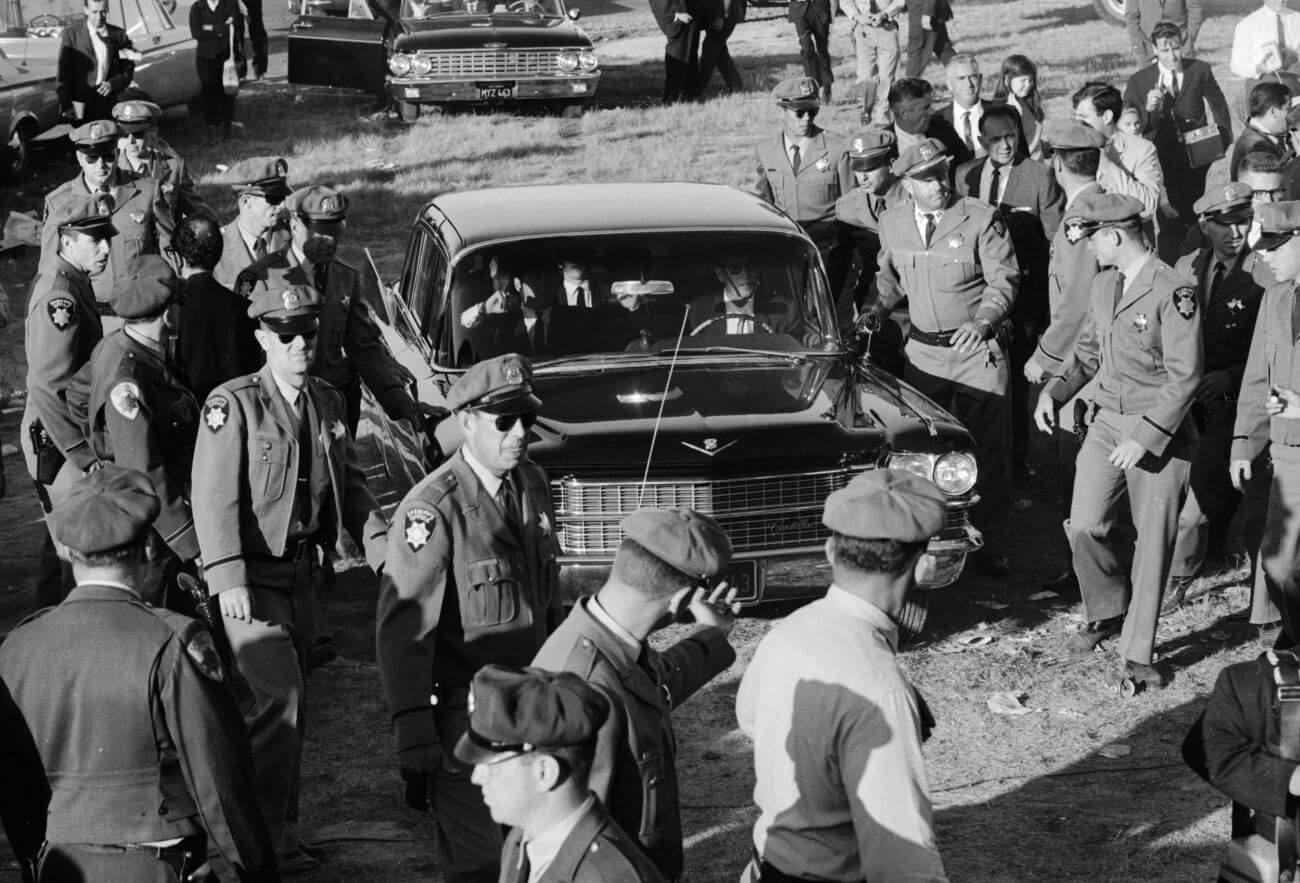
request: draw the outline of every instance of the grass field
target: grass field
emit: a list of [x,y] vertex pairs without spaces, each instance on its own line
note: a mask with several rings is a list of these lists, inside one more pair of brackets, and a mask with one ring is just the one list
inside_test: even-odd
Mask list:
[[[934,597],[930,629],[903,662],[934,709],[940,725],[926,751],[940,845],[952,880],[1211,880],[1228,829],[1226,802],[1182,767],[1177,748],[1220,667],[1263,649],[1251,628],[1230,614],[1247,606],[1242,567],[1202,580],[1197,603],[1161,623],[1160,653],[1177,669],[1173,686],[1160,694],[1122,703],[1112,683],[1117,660],[1107,652],[1071,666],[1058,662],[1051,649],[1070,628],[1075,597],[1028,600],[1066,558],[1059,513],[1040,485],[1017,487],[1026,504],[1011,551],[1018,570],[1001,583],[970,576]],[[258,153],[288,156],[291,183],[321,182],[346,189],[353,203],[344,255],[359,263],[361,245],[369,246],[388,279],[399,270],[411,221],[420,205],[441,192],[492,185],[566,181],[695,180],[751,185],[753,142],[773,131],[778,117],[766,94],[779,79],[800,73],[793,30],[779,9],[756,9],[731,43],[751,91],[690,106],[659,107],[661,40],[647,14],[589,7],[583,20],[597,39],[604,72],[598,109],[579,121],[530,116],[454,114],[404,127],[370,117],[367,97],[300,92],[283,82],[284,57],[273,59],[269,83],[248,88],[238,104],[244,134],[230,145],[204,147],[201,123],[176,119],[164,135],[190,159],[205,195],[227,217],[234,205],[216,167]],[[436,876],[425,824],[401,807],[372,648],[374,588],[362,571],[352,571],[328,594],[327,608],[345,659],[314,677],[304,796],[304,826],[317,831],[332,849],[332,880],[425,880]],[[747,854],[752,776],[747,742],[735,729],[734,695],[744,663],[777,612],[744,619],[734,635],[742,661],[684,707],[676,718],[690,881],[735,880]],[[1007,53],[1022,52],[1039,62],[1050,114],[1068,113],[1068,96],[1084,79],[1121,79],[1131,71],[1124,32],[1097,20],[1085,0],[1021,0],[958,6],[953,32],[960,50],[974,52],[990,75]],[[39,529],[19,458],[9,457],[10,497],[0,501],[0,524],[8,539],[0,572],[0,617],[9,626],[23,607]],[[1198,49],[1212,62],[1234,107],[1242,86],[1225,68],[1232,25],[1247,3],[1210,2]],[[38,178],[1,195],[3,208],[38,209],[44,191],[73,172],[52,156]],[[0,256],[0,277],[19,315],[35,255],[21,250]],[[0,333],[0,385],[23,385],[21,328]],[[1022,694],[1033,713],[1012,717],[990,713],[985,698],[1001,690]],[[844,100],[852,78],[848,39],[841,19],[831,40]],[[848,101],[826,109],[821,121],[845,134],[857,128],[858,108]],[[1097,751],[1114,740],[1129,745],[1131,755],[1109,760]],[[13,441],[18,416],[0,415],[0,434]],[[993,638],[979,649],[965,649],[957,638],[975,634]],[[1216,167],[1211,184],[1227,176]]]

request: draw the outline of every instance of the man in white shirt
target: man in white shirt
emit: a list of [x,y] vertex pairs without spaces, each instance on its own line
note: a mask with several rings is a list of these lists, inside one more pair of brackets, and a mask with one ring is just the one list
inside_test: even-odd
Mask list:
[[970,54],[960,54],[953,57],[946,67],[947,84],[953,99],[952,104],[940,111],[940,115],[954,128],[958,137],[975,158],[985,156],[987,152],[979,139],[980,121],[986,108],[993,104],[979,97],[983,79],[977,60]]
[[1108,143],[1102,154],[1097,179],[1105,191],[1133,197],[1143,204],[1144,231],[1153,244],[1159,228],[1158,210],[1164,200],[1164,185],[1163,174],[1154,145],[1140,136],[1127,134],[1118,130],[1117,123],[1123,108],[1123,99],[1119,91],[1108,84],[1094,81],[1087,83],[1072,95],[1075,118],[1105,135]]
[[1290,68],[1297,60],[1297,52],[1300,48],[1300,14],[1288,8],[1288,0],[1263,0],[1261,7],[1243,18],[1235,27],[1230,59],[1230,69],[1234,75],[1250,80]]

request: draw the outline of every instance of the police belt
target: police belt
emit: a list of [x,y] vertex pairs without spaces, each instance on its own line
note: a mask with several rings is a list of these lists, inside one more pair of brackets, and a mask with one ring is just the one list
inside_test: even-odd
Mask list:
[[158,846],[143,844],[59,844],[74,849],[80,846],[92,851],[105,852],[141,853],[148,854],[170,867],[178,880],[182,883],[197,879],[193,874],[207,862],[207,837],[203,831],[184,838],[177,843],[165,846]]
[[316,564],[315,550],[319,544],[315,539],[308,538],[295,541],[287,541],[286,546],[286,551],[279,556],[269,555],[253,555],[249,557],[255,560],[288,563],[296,565],[305,563]]
[[[814,879],[788,874],[778,869],[761,857],[755,848],[753,852],[753,866],[758,869],[757,883],[801,883],[801,881],[810,881]],[[865,880],[854,882],[857,883],[865,883]]]
[[952,337],[957,333],[957,329],[937,332],[927,332],[913,326],[910,331],[909,339],[925,345],[940,347],[950,347],[952,343]]

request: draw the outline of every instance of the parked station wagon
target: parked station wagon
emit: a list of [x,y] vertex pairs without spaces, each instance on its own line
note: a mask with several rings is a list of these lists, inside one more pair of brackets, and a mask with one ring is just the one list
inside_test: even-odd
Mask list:
[[[747,603],[813,595],[825,590],[823,504],[827,495],[861,472],[888,467],[932,478],[949,497],[948,526],[930,545],[933,587],[952,583],[983,538],[968,522],[977,468],[968,431],[934,403],[856,354],[863,341],[840,342],[821,258],[811,241],[790,218],[751,194],[721,185],[666,183],[524,186],[451,193],[429,201],[416,218],[400,278],[384,294],[398,359],[415,375],[421,400],[441,406],[452,382],[477,361],[511,351],[527,352],[535,362],[534,389],[544,404],[531,431],[529,453],[550,475],[566,596],[592,590],[604,579],[621,538],[621,518],[641,506],[690,507],[717,517],[736,547],[729,578]],[[570,306],[563,292],[561,266],[586,267],[586,306]],[[722,295],[725,284],[749,293],[753,314],[736,315]],[[437,430],[444,451],[458,445],[456,420],[445,420]]]

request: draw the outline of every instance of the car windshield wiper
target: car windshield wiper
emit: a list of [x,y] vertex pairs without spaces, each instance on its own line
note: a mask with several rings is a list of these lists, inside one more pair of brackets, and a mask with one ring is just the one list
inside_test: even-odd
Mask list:
[[597,361],[625,362],[634,359],[642,359],[658,355],[658,353],[617,351],[607,352],[579,354],[535,360],[533,364],[535,370],[541,370],[559,365]]
[[[680,355],[700,355],[733,354],[758,355],[789,360],[794,364],[802,363],[808,357],[805,353],[777,350],[717,345],[718,346],[682,348],[676,352]],[[671,356],[674,351],[670,346],[656,351],[657,356]]]

